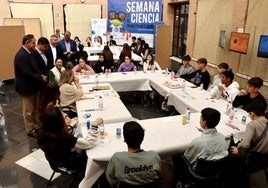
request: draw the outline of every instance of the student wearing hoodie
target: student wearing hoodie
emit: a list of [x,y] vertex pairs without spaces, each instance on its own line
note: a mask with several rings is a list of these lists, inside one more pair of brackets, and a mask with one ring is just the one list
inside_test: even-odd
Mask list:
[[229,101],[233,101],[236,96],[239,92],[239,85],[236,81],[232,80],[234,79],[234,75],[231,69],[224,71],[221,75],[221,84],[214,86],[210,92],[212,98],[218,98],[222,97],[227,100]]

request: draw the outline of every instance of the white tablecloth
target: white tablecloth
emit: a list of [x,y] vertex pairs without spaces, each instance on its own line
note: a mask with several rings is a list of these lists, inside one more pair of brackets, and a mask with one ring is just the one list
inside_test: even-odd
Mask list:
[[187,107],[189,107],[190,108],[192,112],[200,112],[203,108],[210,107],[216,109],[222,113],[224,113],[226,109],[227,105],[227,101],[226,101],[222,99],[211,99],[209,92],[205,90],[200,90],[200,88],[194,88],[186,87],[186,91],[182,91],[181,89],[174,92],[173,92],[169,95],[168,102],[169,105],[173,105],[176,109],[176,110],[182,114],[186,112]]
[[[86,120],[86,114],[91,116],[90,119],[94,121],[95,119],[100,117],[103,118],[105,124],[108,123],[123,122],[128,121],[133,119],[133,118],[129,112],[120,99],[120,98],[116,91],[114,91],[111,87],[111,90],[101,90],[90,94],[87,92],[93,88],[91,87],[96,85],[84,85],[83,88],[84,92],[86,93],[83,95],[89,99],[84,99],[76,102],[76,104],[78,115],[78,121],[81,122],[85,122]],[[103,100],[103,109],[101,112],[99,109],[99,96],[102,96]],[[102,85],[108,85],[106,84],[99,84]]]
[[[145,130],[145,136],[141,148],[145,150],[153,150],[157,152],[160,156],[164,156],[176,154],[184,151],[188,146],[192,140],[200,136],[202,134],[197,129],[197,127],[200,127],[199,124],[200,113],[192,113],[191,116],[190,122],[185,125],[182,125],[182,116],[172,116],[168,117],[158,118],[143,120],[138,121],[142,126]],[[116,137],[116,128],[121,128],[123,131],[123,121],[122,123],[108,124],[105,125],[105,131],[108,134],[104,142],[98,141],[95,147],[87,151],[88,158],[87,169],[85,177],[78,187],[90,187],[105,170],[109,160],[115,152],[122,151],[127,151],[127,146],[123,139],[123,134],[120,139]],[[222,116],[219,125],[217,126],[217,130],[227,137],[231,135],[231,133],[236,133],[238,130],[232,128],[226,125],[226,122],[228,122],[228,116]],[[242,130],[240,131],[245,130],[245,125],[240,124],[236,125]],[[229,146],[226,144],[226,148]]]
[[[89,48],[84,50],[88,53],[88,59],[86,60],[91,61],[97,61],[99,57],[99,55],[96,55],[102,52],[103,50],[103,48],[95,47],[86,47]],[[121,51],[118,49],[114,48],[110,48],[111,52],[112,50],[113,55],[113,59],[115,60],[119,60],[119,58]],[[132,55],[131,59],[134,61],[140,62],[143,61],[141,57],[141,56],[138,55],[132,52],[131,57]]]
[[[178,89],[174,89],[164,86],[165,81],[171,81],[170,76],[165,76],[164,71],[146,72],[139,71],[136,73],[132,72],[122,73],[113,73],[108,75],[108,78],[104,75],[99,76],[99,83],[109,82],[116,91],[149,90],[153,87],[163,96],[169,96],[168,101],[168,105],[174,105],[177,110],[181,113],[185,113],[187,107],[190,107],[191,113],[191,120],[187,125],[182,125],[182,120],[181,116],[176,116],[143,120],[139,121],[145,130],[145,137],[141,147],[146,150],[153,150],[157,152],[161,155],[172,155],[179,152],[183,152],[192,140],[201,134],[197,129],[199,126],[200,111],[204,108],[209,107],[217,109],[221,112],[221,120],[217,128],[224,136],[228,137],[232,134],[236,134],[245,130],[245,125],[241,124],[242,115],[247,115],[247,113],[241,109],[235,109],[235,116],[231,123],[232,127],[227,125],[229,118],[225,113],[227,102],[223,100],[210,99],[209,92],[196,88],[191,88],[193,84],[186,82],[186,90]],[[88,159],[87,167],[85,177],[78,187],[90,187],[97,179],[105,169],[111,156],[118,151],[126,151],[127,147],[123,140],[123,136],[117,139],[115,133],[116,128],[122,128],[125,121],[127,120],[123,120],[121,110],[125,111],[125,107],[121,102],[119,98],[114,98],[111,101],[109,97],[104,100],[104,110],[101,115],[98,111],[92,111],[92,115],[96,117],[103,117],[105,121],[105,129],[108,135],[101,144],[100,140],[95,147],[87,151]],[[93,99],[89,99],[77,103],[79,120],[83,121],[83,110],[88,109],[93,109],[97,108],[97,100]],[[84,78],[80,79],[80,83],[95,83],[95,76],[90,76],[90,78]],[[122,123],[106,124],[109,122],[120,122]],[[250,121],[248,117],[246,124]],[[182,82],[179,78],[177,82]],[[126,114],[126,119],[130,117]],[[107,111],[104,115],[105,108]]]
[[[115,72],[108,75],[108,77],[104,74],[99,74],[98,77],[99,83],[110,83],[114,90],[119,91],[146,91],[151,90],[151,89],[148,78],[146,76],[142,71],[137,71],[136,73],[134,72],[127,72],[123,73],[119,72]],[[85,77],[80,78],[79,80],[80,84],[91,84],[95,83],[95,81],[96,75],[90,75],[89,78]]]
[[[166,75],[165,72],[165,70],[159,70],[154,72],[148,71],[146,72],[146,76],[149,80],[149,82],[150,86],[154,88],[160,95],[164,96],[168,96],[171,92],[175,92],[176,91],[181,90],[181,88],[174,89],[163,84],[165,83],[169,83],[169,85],[181,85],[183,81],[184,80],[180,78],[173,80],[171,80],[171,76],[170,74]],[[186,87],[192,87],[193,85],[192,83],[185,81],[186,85]]]

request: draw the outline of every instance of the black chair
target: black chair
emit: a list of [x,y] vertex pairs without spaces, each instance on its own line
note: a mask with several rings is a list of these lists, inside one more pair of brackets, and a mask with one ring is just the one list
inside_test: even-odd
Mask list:
[[73,187],[72,186],[78,174],[78,171],[76,170],[72,170],[68,169],[60,164],[56,163],[50,159],[49,158],[46,154],[45,156],[48,161],[50,166],[53,171],[53,172],[47,184],[48,187],[51,183],[54,176],[56,172],[58,173],[70,175],[74,178],[73,179],[69,187]]
[[186,158],[183,157],[186,162],[188,166],[188,168],[191,178],[196,185],[196,187],[207,187],[205,188],[211,187],[215,187],[219,188],[220,187],[224,187],[224,184],[226,167],[228,163],[228,159],[227,157],[217,160],[213,160],[211,161],[199,159],[196,161],[194,165],[192,165],[188,162]]

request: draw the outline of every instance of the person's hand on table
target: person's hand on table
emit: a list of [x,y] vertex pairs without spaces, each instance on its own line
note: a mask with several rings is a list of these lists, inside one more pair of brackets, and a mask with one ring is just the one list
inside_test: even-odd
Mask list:
[[91,124],[94,126],[98,126],[102,124],[103,124],[103,119],[102,118],[98,118]]

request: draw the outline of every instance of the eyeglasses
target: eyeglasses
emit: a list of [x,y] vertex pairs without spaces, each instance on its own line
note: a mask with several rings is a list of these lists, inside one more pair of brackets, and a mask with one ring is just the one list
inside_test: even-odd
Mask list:
[[130,58],[125,58],[125,60],[130,60]]

